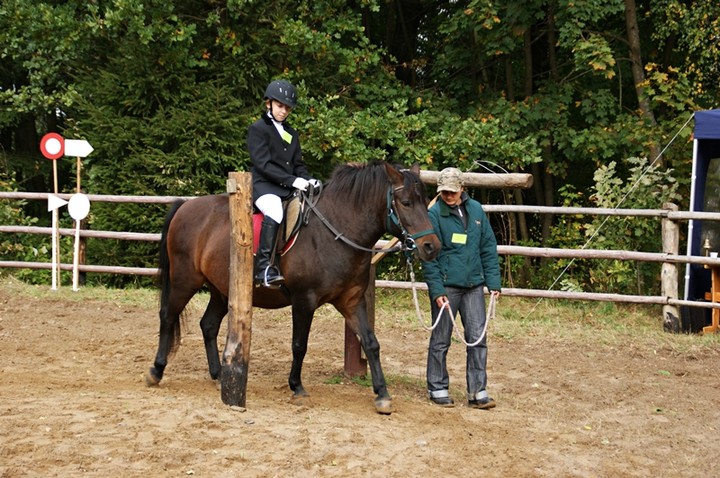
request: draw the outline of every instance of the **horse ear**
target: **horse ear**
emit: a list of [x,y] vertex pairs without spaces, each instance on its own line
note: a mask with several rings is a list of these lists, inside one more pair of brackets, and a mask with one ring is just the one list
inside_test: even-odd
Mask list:
[[394,166],[387,162],[384,163],[386,172],[390,180],[393,185],[400,185],[404,184],[404,178],[401,172],[398,171]]
[[420,167],[418,162],[415,162],[410,169],[410,171],[419,176],[420,174]]

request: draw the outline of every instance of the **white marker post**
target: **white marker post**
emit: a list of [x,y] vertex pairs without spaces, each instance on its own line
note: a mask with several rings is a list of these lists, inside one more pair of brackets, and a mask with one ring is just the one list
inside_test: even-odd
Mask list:
[[[63,204],[58,205],[58,201],[62,201],[59,197],[50,195],[48,199],[48,211],[52,211],[52,282],[51,289],[54,290],[58,289],[59,279],[60,263],[58,250],[59,246],[58,221],[58,210]],[[57,164],[57,159],[63,156],[64,152],[64,139],[58,133],[48,133],[41,139],[40,148],[43,155],[48,159],[53,161],[53,176],[54,194],[58,195]]]
[[54,195],[48,195],[48,211],[52,211],[52,290],[57,289],[59,284],[60,261],[59,252],[58,209],[69,202],[58,197],[57,160],[64,155],[77,157],[77,173],[76,194],[71,197],[69,207],[70,214],[76,222],[73,276],[73,290],[77,290],[80,221],[86,217],[89,211],[89,202],[88,197],[80,193],[80,175],[81,165],[80,158],[88,155],[94,150],[87,140],[67,140],[57,133],[48,133],[41,139],[40,150],[45,157],[53,161],[53,173]]
[[79,263],[80,229],[80,222],[89,214],[90,204],[88,197],[80,192],[71,196],[68,206],[69,213],[76,223],[74,248],[73,269],[73,290],[78,291]]
[[48,211],[52,211],[52,282],[52,289],[56,291],[58,282],[59,266],[60,262],[58,258],[57,246],[59,241],[58,234],[58,209],[69,202],[53,194],[49,194],[48,197]]
[[88,197],[81,193],[81,157],[85,157],[90,154],[93,150],[92,146],[85,140],[75,140],[67,139],[65,142],[65,156],[76,156],[76,194],[71,196],[68,208],[70,215],[75,221],[75,233],[73,263],[73,291],[78,291],[79,273],[80,235],[80,229],[81,221],[87,217],[90,207],[90,203]]

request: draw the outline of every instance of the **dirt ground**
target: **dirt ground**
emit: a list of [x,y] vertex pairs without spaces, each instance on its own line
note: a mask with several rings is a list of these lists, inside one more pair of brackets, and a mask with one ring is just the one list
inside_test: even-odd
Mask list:
[[[481,412],[464,406],[464,347],[457,342],[450,348],[451,392],[459,406],[445,410],[427,402],[424,389],[425,348],[429,334],[415,322],[397,319],[392,312],[378,312],[377,333],[395,412],[388,416],[374,413],[372,388],[343,378],[343,323],[333,308],[321,308],[313,326],[303,377],[311,399],[302,406],[291,404],[287,381],[290,359],[290,311],[254,311],[246,411],[223,405],[218,384],[209,379],[198,323],[200,309],[187,321],[182,346],[172,358],[160,387],[146,388],[143,376],[154,358],[157,336],[157,309],[117,300],[78,299],[69,287],[56,291],[22,295],[5,279],[0,278],[0,477],[49,476],[200,476],[211,477],[360,476],[405,477],[423,476],[558,477],[720,477],[718,457],[720,387],[718,342],[695,346],[700,337],[674,336],[648,342],[618,337],[605,343],[525,334],[502,336],[490,327],[489,388],[499,407]],[[496,322],[503,321],[501,301]]]

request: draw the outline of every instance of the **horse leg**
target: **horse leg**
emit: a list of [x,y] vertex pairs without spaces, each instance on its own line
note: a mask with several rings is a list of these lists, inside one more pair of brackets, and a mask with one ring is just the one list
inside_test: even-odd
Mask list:
[[176,286],[170,290],[166,300],[162,303],[159,314],[160,321],[159,340],[158,348],[153,366],[145,377],[146,385],[151,386],[158,385],[162,379],[167,364],[168,356],[173,353],[179,344],[181,332],[180,323],[180,315],[189,301],[199,288],[195,289],[184,288],[180,291]]
[[217,343],[217,338],[222,321],[228,310],[227,299],[216,288],[212,287],[210,289],[211,298],[200,322],[200,326],[202,331],[210,375],[213,380],[217,380],[220,376],[221,368]]
[[176,330],[179,330],[179,313],[168,314],[166,309],[162,309],[160,312],[159,344],[153,366],[149,370],[145,377],[146,385],[151,386],[158,385],[162,379],[167,363],[168,356],[175,346],[174,344],[175,340]]
[[391,414],[393,410],[391,397],[388,391],[380,360],[380,346],[373,330],[370,329],[367,314],[366,303],[364,300],[360,300],[354,312],[348,314],[349,311],[341,311],[346,318],[351,328],[360,338],[361,345],[365,353],[370,370],[373,385],[373,389],[376,395],[375,402],[376,411],[381,414]]
[[293,398],[296,399],[309,396],[302,384],[301,376],[303,363],[307,350],[307,345],[314,312],[314,308],[304,302],[293,300],[292,309],[293,325],[292,340],[291,349],[292,347],[293,360],[288,382],[290,387],[293,392]]

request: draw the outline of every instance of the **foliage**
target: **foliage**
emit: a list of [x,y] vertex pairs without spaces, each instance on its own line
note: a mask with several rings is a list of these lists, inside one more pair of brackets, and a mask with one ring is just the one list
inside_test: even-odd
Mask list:
[[[0,257],[7,261],[30,262],[49,262],[52,241],[47,236],[43,237],[38,235],[26,234],[9,234],[0,234]],[[26,215],[23,209],[27,201],[21,200],[0,202],[0,224],[18,226],[33,226],[37,224],[37,219]],[[19,269],[15,272],[16,276],[30,283],[48,283],[50,277],[49,272]],[[13,176],[0,172],[0,191],[6,192],[17,191],[17,184]]]
[[[325,180],[336,164],[380,159],[437,170],[450,164],[470,171],[486,161],[500,170],[533,173],[535,186],[523,196],[525,201],[545,205],[612,203],[628,194],[624,207],[652,207],[668,196],[687,206],[690,171],[690,130],[685,124],[693,110],[715,106],[720,78],[718,45],[720,6],[709,0],[664,0],[636,5],[644,78],[636,85],[629,55],[625,4],[622,0],[577,2],[534,0],[389,1],[289,0],[206,2],[192,0],[5,0],[0,6],[0,150],[19,189],[47,191],[52,185],[48,163],[38,154],[38,140],[47,130],[90,141],[95,150],[83,163],[83,190],[96,194],[159,195],[197,195],[221,192],[228,172],[250,168],[245,142],[246,127],[261,114],[263,89],[271,78],[284,77],[297,84],[301,99],[289,122],[301,132],[304,156],[312,175]],[[575,247],[586,231],[600,231],[597,241],[610,248],[647,247],[648,226],[613,221],[612,234],[595,222],[559,215],[544,222],[528,217],[528,235],[513,234],[519,244]],[[155,206],[94,204],[88,222],[89,228],[158,233],[167,208]],[[125,265],[155,265],[156,245],[118,241],[89,241],[89,262],[115,260]],[[577,287],[644,287],[651,272],[636,273],[642,265],[607,276],[587,262],[569,264]],[[638,158],[649,157],[659,144],[665,146],[662,159],[670,169],[648,184],[639,174]],[[540,264],[531,281],[551,282],[568,263]],[[60,190],[68,191],[75,186],[71,161],[58,161]],[[31,204],[20,204],[16,222],[47,217]],[[514,272],[528,266],[513,260],[508,267]],[[646,100],[653,115],[639,114]],[[389,265],[387,275],[395,274],[396,265]]]
[[[631,166],[626,180],[619,177],[616,163],[612,162],[596,169],[594,193],[584,200],[582,194],[567,192],[567,200],[589,201],[595,207],[609,209],[621,208],[638,209],[661,209],[666,202],[678,202],[677,184],[671,171],[660,171],[643,158],[630,158],[628,162]],[[661,223],[658,218],[648,218],[621,216],[598,216],[587,222],[586,216],[565,216],[559,226],[553,229],[555,247],[603,249],[656,252],[662,250]],[[659,277],[660,267],[658,263],[635,262],[615,260],[575,260],[562,263],[563,273],[557,271],[566,280],[587,291],[646,294],[659,293]]]
[[672,68],[666,67],[668,76],[675,76],[677,80],[670,78],[668,83],[672,84],[676,81],[682,85],[682,102],[692,98],[697,105],[716,105],[720,86],[720,68],[717,61],[720,56],[720,45],[717,40],[720,35],[720,4],[712,0],[695,0],[684,2],[676,0],[661,0],[651,4],[650,13],[655,20],[656,28],[650,33],[656,44],[669,47],[662,52],[672,56]]

